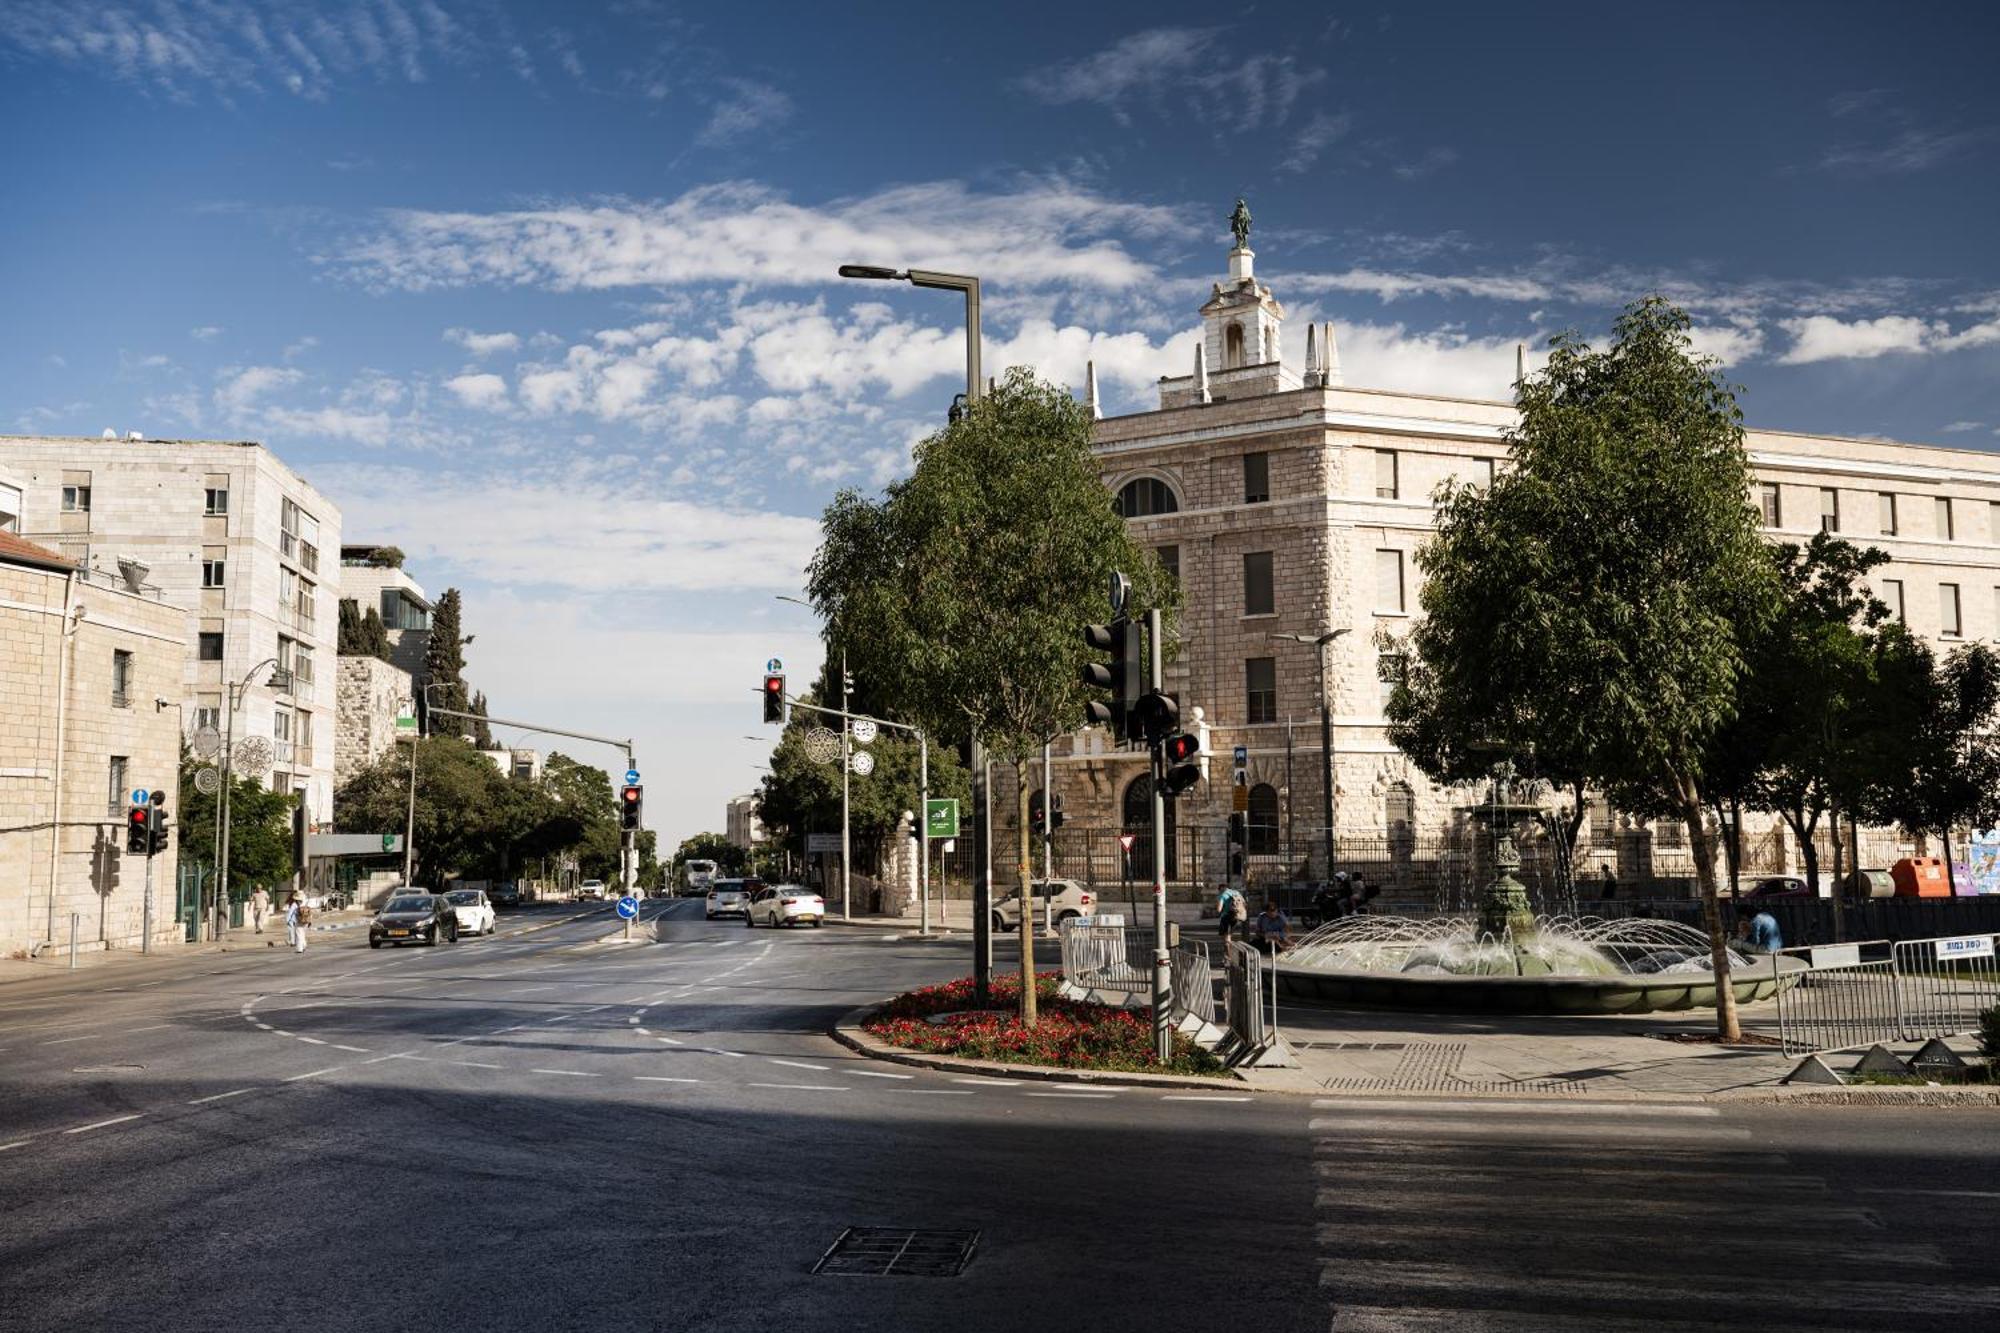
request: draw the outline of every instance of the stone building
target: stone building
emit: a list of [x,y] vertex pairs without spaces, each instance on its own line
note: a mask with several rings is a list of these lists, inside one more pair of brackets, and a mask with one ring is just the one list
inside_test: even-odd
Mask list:
[[334,780],[337,789],[357,772],[377,761],[396,744],[398,716],[414,716],[413,687],[409,672],[373,656],[338,656],[337,661]]
[[[1238,247],[1206,305],[1193,373],[1159,380],[1159,408],[1099,421],[1095,452],[1134,537],[1177,573],[1184,595],[1180,654],[1167,673],[1185,718],[1202,708],[1214,757],[1209,779],[1171,808],[1170,875],[1215,882],[1223,872],[1234,746],[1246,750],[1248,839],[1253,879],[1322,871],[1319,637],[1339,633],[1327,649],[1339,858],[1393,859],[1453,833],[1470,792],[1436,789],[1388,741],[1383,710],[1388,692],[1379,638],[1402,638],[1419,606],[1415,554],[1433,529],[1432,490],[1447,478],[1481,485],[1506,459],[1500,436],[1516,417],[1512,404],[1365,389],[1344,384],[1332,325],[1309,329],[1304,367],[1287,366],[1280,352],[1284,307],[1254,275],[1254,254]],[[2000,455],[1920,445],[1750,429],[1746,440],[1769,537],[1801,543],[1823,528],[1889,553],[1874,590],[1939,650],[2000,635]],[[1144,755],[1114,750],[1102,731],[1084,731],[1057,744],[1054,780],[1069,817],[1061,872],[1115,879],[1124,868],[1110,839],[1117,829],[1151,825]],[[1598,803],[1583,834],[1610,863],[1624,834],[1641,833],[1660,848],[1684,847],[1685,829],[1636,829]],[[996,767],[996,865],[1012,845],[1011,779]],[[1759,852],[1771,872],[1790,867],[1780,834]],[[1150,875],[1149,838],[1141,838],[1134,874]],[[1864,864],[1880,864],[1894,849],[1864,850]]]
[[392,548],[373,544],[341,546],[340,598],[354,602],[362,614],[373,607],[383,620],[391,646],[391,662],[413,678],[423,677],[432,603],[422,588],[403,568],[399,556],[391,556]]
[[726,805],[726,838],[733,845],[748,851],[754,851],[765,839],[765,834],[757,813],[758,794],[750,793],[729,799]]
[[[147,856],[125,852],[126,813],[134,789],[166,790],[168,817],[178,824],[179,741],[190,613],[151,590],[134,590],[122,578],[85,569],[47,548],[0,531],[0,957],[68,941],[73,913],[80,949],[139,948],[145,935]],[[151,923],[156,946],[178,938],[174,904],[180,838],[175,832],[163,853],[151,859]]]
[[[273,789],[303,794],[313,824],[330,821],[333,771],[337,613],[340,512],[268,449],[254,442],[0,436],[0,466],[11,471],[24,496],[20,531],[98,577],[124,578],[184,612],[188,648],[179,685],[169,696],[184,703],[189,732],[209,724],[224,732],[230,683],[253,679],[239,696],[234,735],[269,739],[274,761],[265,778]],[[288,688],[273,688],[272,666],[289,673]]]

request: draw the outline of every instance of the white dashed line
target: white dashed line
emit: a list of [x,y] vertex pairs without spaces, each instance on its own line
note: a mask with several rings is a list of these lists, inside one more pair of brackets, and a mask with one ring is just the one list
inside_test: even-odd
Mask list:
[[704,1081],[698,1078],[686,1077],[659,1076],[634,1076],[636,1081],[650,1081],[693,1084]]
[[1114,1094],[1106,1093],[1084,1092],[1028,1092],[1026,1096],[1043,1098],[1100,1099],[1110,1099]]
[[706,1053],[727,1056],[733,1058],[747,1058],[744,1053],[726,1050],[719,1048],[697,1047],[693,1049]]
[[590,1072],[540,1068],[533,1068],[529,1072],[538,1074],[580,1077],[599,1077],[599,1074]]
[[67,1135],[81,1134],[113,1125],[128,1122],[140,1118],[140,1113],[134,1113],[68,1129],[61,1132]]
[[332,1048],[355,1053],[368,1053],[370,1048],[364,1048],[356,1046],[334,1043]]
[[671,1036],[658,1036],[657,1039],[664,1043],[678,1046],[686,1044],[682,1041]]
[[827,1066],[777,1058],[767,1058],[768,1062],[777,1065],[803,1069],[816,1072],[826,1072],[829,1067]]
[[1199,1094],[1180,1095],[1175,1093],[1161,1096],[1161,1101],[1241,1103],[1253,1100],[1250,1096],[1230,1096]]
[[295,1038],[306,1043],[320,1045],[330,1045],[327,1041],[315,1037],[300,1035]]
[[942,1089],[905,1089],[900,1091],[908,1095],[940,1095],[963,1096],[977,1095],[973,1092],[968,1090]]
[[221,1100],[249,1093],[257,1089],[251,1088],[242,1088],[191,1100],[187,1105],[199,1105]]
[[9,1143],[0,1144],[0,1152],[3,1152],[26,1146],[33,1140],[21,1140]]
[[847,1072],[852,1075],[878,1078],[882,1079],[909,1080],[913,1079],[915,1075],[866,1070],[848,1070]]
[[983,1087],[1002,1086],[1002,1081],[993,1079],[954,1078],[950,1082],[961,1084],[968,1084]]
[[100,1039],[111,1034],[92,1034],[88,1035],[49,1040],[37,1044],[44,1046],[69,1043],[86,1040]]
[[346,1066],[334,1066],[287,1077],[283,1082],[291,1082],[314,1078],[330,1073],[337,1072]]
[[835,1085],[812,1085],[765,1083],[753,1082],[745,1085],[749,1087],[786,1090],[834,1091],[847,1091],[852,1089],[843,1086]]
[[176,1025],[169,1023],[153,1025],[125,1030],[125,1035],[130,1035],[164,1029]]

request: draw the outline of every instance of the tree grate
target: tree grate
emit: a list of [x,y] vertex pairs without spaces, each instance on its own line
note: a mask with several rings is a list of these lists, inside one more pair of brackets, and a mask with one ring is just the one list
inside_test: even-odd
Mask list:
[[880,1227],[847,1227],[812,1268],[812,1274],[875,1277],[953,1277],[962,1272],[970,1260],[981,1234],[977,1231],[951,1230],[922,1230]]

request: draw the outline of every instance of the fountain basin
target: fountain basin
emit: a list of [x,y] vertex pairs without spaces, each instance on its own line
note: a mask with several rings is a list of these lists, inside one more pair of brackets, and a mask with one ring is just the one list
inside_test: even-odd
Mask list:
[[[1295,965],[1280,959],[1275,970],[1279,993],[1290,1000],[1335,1005],[1454,1013],[1532,1015],[1632,1014],[1712,1008],[1717,1004],[1717,987],[1710,973],[1623,974],[1614,976],[1529,975],[1434,975],[1330,970],[1313,965]],[[1730,975],[1730,987],[1739,1005],[1769,999],[1795,984],[1809,968],[1803,960],[1780,956],[1774,973],[1768,961]]]

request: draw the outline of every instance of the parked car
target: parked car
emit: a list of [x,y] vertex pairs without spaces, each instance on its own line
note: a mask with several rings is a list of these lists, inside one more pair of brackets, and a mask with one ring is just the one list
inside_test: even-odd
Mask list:
[[[1084,886],[1072,880],[1031,881],[1035,912],[1048,914],[1040,919],[1058,924],[1090,914],[1095,910],[1096,895]],[[1015,931],[1019,928],[1020,906],[1018,891],[995,902],[992,913],[992,925],[995,932]]]
[[723,916],[744,916],[747,920],[749,905],[749,890],[742,879],[719,879],[712,881],[705,899],[705,920],[714,920]]
[[1764,877],[1742,893],[1744,900],[1754,900],[1761,903],[1786,900],[1807,900],[1816,896],[1803,878],[1788,876]]
[[578,898],[584,900],[602,900],[606,895],[606,887],[604,881],[597,879],[586,879],[580,884],[578,890]]
[[454,912],[458,934],[491,935],[497,928],[497,915],[494,907],[484,891],[476,889],[460,889],[447,892],[444,897]]
[[755,889],[751,894],[746,917],[746,925],[794,926],[809,924],[816,928],[822,925],[825,917],[825,905],[822,897],[808,888],[797,885],[779,885]]
[[434,946],[442,942],[456,942],[458,930],[455,912],[443,897],[424,890],[407,889],[397,891],[384,905],[371,924],[369,942],[371,948],[379,948],[384,944],[423,943]]
[[510,909],[520,906],[522,899],[518,881],[504,881],[496,886],[491,896],[491,902],[496,909]]

